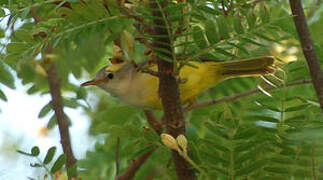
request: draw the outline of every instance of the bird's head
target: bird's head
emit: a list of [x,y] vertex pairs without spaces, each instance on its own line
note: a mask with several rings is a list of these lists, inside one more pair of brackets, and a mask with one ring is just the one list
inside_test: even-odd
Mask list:
[[117,88],[124,82],[123,79],[124,79],[126,74],[128,74],[127,71],[128,68],[126,68],[128,63],[127,63],[123,61],[116,61],[115,59],[111,58],[110,60],[112,64],[104,67],[100,69],[97,73],[95,78],[89,81],[82,83],[81,86],[86,86],[95,85],[100,87],[109,92],[110,92]]

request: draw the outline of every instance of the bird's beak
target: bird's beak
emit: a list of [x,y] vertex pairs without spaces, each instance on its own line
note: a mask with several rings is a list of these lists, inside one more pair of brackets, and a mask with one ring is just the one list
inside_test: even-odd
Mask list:
[[101,80],[92,80],[85,82],[80,85],[82,86],[96,85],[103,83],[103,81]]

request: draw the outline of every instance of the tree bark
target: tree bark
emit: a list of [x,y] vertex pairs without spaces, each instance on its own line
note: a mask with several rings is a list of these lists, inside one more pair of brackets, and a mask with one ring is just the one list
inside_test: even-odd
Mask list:
[[[60,134],[61,142],[64,154],[65,154],[67,159],[66,164],[66,168],[67,170],[73,166],[76,162],[76,160],[73,153],[70,140],[69,127],[69,123],[67,119],[67,117],[63,110],[64,105],[63,107],[61,92],[60,93],[61,87],[61,82],[59,78],[57,73],[55,64],[53,62],[47,72],[48,74],[48,80],[51,97],[52,99],[51,104],[54,110]],[[76,173],[72,175],[72,177],[77,177]]]
[[156,149],[155,148],[143,154],[139,157],[133,160],[132,161],[128,168],[119,176],[116,177],[115,180],[128,180],[133,179],[136,173],[139,169],[144,163],[151,155]]
[[[166,132],[176,138],[179,134],[185,134],[185,121],[182,107],[180,97],[180,92],[178,84],[173,71],[173,63],[162,59],[161,57],[155,55],[154,58],[157,63],[158,67],[159,77],[159,94],[161,98],[162,104],[164,111],[164,122],[166,126]],[[153,31],[154,35],[165,36],[161,38],[154,38],[152,46],[159,49],[164,49],[171,53],[170,43],[170,39],[165,37],[169,36],[166,27],[165,21],[158,19],[153,20],[154,27]],[[172,151],[172,155],[178,179],[183,180],[195,180],[196,177],[192,168],[176,151]],[[152,16],[157,17],[163,17],[163,15],[159,8],[160,8],[155,0],[151,0],[150,5],[151,10],[152,8]],[[165,9],[167,6],[167,0],[162,1],[158,1],[160,2],[161,9]],[[171,59],[170,55],[166,53],[162,55],[167,56]],[[167,19],[167,13],[164,13],[164,15]]]
[[[63,110],[64,106],[62,102],[62,98],[60,90],[61,90],[61,82],[57,73],[55,63],[53,62],[47,71],[49,88],[51,97],[51,105],[54,110],[56,119],[58,126],[59,129],[61,142],[64,154],[65,154],[67,159],[66,166],[66,170],[70,169],[76,162],[77,161],[74,156],[71,145],[69,131],[69,125],[66,114],[65,114]],[[37,24],[43,20],[37,13],[36,15],[36,8],[31,8],[30,12],[35,21],[35,24]],[[49,44],[47,47],[44,55],[53,53],[53,50],[51,45]],[[76,170],[75,172],[69,179],[78,177],[77,176]]]
[[315,90],[318,97],[318,100],[320,104],[321,109],[323,110],[323,73],[320,67],[319,61],[316,53],[314,47],[309,31],[309,29],[307,25],[301,0],[289,0],[293,16],[294,16],[294,21],[298,34],[304,55],[306,59],[312,79]]

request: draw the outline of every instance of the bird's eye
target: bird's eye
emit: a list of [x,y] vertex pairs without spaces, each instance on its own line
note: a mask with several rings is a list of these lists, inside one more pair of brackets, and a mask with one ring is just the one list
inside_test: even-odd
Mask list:
[[114,77],[113,73],[108,73],[106,77],[109,79],[113,79]]

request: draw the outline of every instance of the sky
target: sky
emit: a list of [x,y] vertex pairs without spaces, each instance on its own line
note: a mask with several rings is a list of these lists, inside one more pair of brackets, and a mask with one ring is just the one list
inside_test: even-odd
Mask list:
[[[28,88],[23,86],[18,78],[16,76],[16,89],[12,90],[0,84],[0,88],[6,95],[9,101],[5,102],[0,99],[0,180],[14,180],[27,179],[27,177],[35,177],[40,176],[44,173],[35,168],[30,167],[30,163],[36,162],[36,158],[31,158],[20,154],[15,151],[19,149],[28,153],[33,146],[39,146],[41,153],[40,157],[44,157],[45,154],[50,147],[55,146],[57,147],[56,157],[62,153],[59,136],[58,128],[56,127],[47,132],[45,127],[51,116],[47,116],[41,119],[38,118],[38,114],[42,107],[49,102],[51,96],[38,94],[34,95],[28,95],[26,92]],[[81,109],[64,108],[65,111],[72,121],[72,125],[70,131],[74,153],[77,159],[85,157],[86,151],[92,148],[94,144],[94,138],[89,136],[88,133],[90,122],[89,118],[84,114],[83,114]]]

